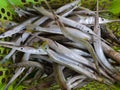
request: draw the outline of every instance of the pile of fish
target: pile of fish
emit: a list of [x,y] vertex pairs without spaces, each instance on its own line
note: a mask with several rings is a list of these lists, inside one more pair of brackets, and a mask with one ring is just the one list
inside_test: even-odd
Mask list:
[[[10,65],[6,67],[12,68],[16,68],[15,73],[6,86],[5,90],[10,86],[15,79],[19,76],[27,69],[26,73],[23,78],[20,79],[18,86],[22,82],[34,71],[35,74],[31,81],[39,79],[45,77],[55,77],[55,78],[59,85],[62,90],[69,90],[79,88],[84,86],[88,83],[95,80],[96,81],[104,83],[109,85],[114,83],[120,81],[120,65],[119,67],[120,61],[120,53],[115,51],[114,49],[110,47],[110,43],[102,37],[101,29],[101,25],[112,22],[117,20],[109,20],[101,17],[96,13],[86,8],[80,6],[80,0],[78,0],[71,3],[65,5],[61,7],[56,10],[53,10],[48,6],[49,9],[45,9],[44,7],[40,6],[33,6],[33,8],[28,8],[27,6],[25,10],[20,9],[19,8],[17,12],[20,17],[26,17],[26,20],[20,23],[18,23],[11,21],[5,21],[4,26],[2,22],[0,27],[3,27],[4,31],[0,36],[0,46],[4,47],[11,48],[10,53],[2,59],[1,63],[4,67],[4,63],[6,63],[9,58],[12,58],[14,64]],[[10,38],[9,41],[1,40],[4,38]],[[29,20],[27,16],[30,16]]]

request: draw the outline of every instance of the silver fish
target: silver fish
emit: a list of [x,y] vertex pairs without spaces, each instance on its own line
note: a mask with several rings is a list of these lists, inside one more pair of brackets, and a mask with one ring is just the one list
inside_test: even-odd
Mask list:
[[72,8],[77,5],[78,5],[78,3],[82,0],[76,0],[76,1],[69,3],[63,6],[58,9],[57,9],[56,13],[60,13],[68,9]]
[[[14,44],[19,45],[20,45],[21,42],[23,42],[27,39],[30,34],[28,33],[23,33],[22,37],[19,37],[14,43]],[[1,61],[1,63],[4,63],[5,62],[15,53],[16,49],[13,48]],[[9,44],[8,42],[7,44]]]
[[23,52],[33,54],[39,54],[46,55],[47,54],[40,46],[38,49],[32,48],[34,47],[24,46],[19,46],[15,45],[5,44],[0,43],[0,46],[2,46],[10,48]]
[[[89,28],[86,26],[81,24],[74,21],[58,15],[57,16],[60,20],[61,22],[65,24],[73,27],[78,29],[82,31],[96,36],[94,32]],[[48,16],[50,18],[54,19],[54,18],[53,14],[49,12],[42,7],[38,7],[40,8],[34,6],[34,8],[44,15]]]
[[[57,63],[59,63],[68,67],[74,70],[79,73],[83,73],[81,74],[88,76],[90,78],[92,78],[96,80],[100,81],[103,79],[101,78],[98,76],[97,76],[89,71],[87,68],[80,64],[81,65],[76,65],[73,63],[68,62],[68,59],[66,62],[65,58],[60,57],[58,54],[49,49],[47,49],[48,55],[53,59],[50,59]],[[84,69],[83,70],[83,68],[84,68]]]
[[[100,39],[94,36],[93,37],[94,41],[93,44],[95,48],[96,53],[99,58],[99,62],[103,64],[101,64],[102,66],[105,65],[103,66],[109,68],[104,70],[106,70],[110,73],[113,74],[115,72],[115,68],[109,63],[105,56],[103,52],[101,41]],[[94,28],[94,32],[99,36],[101,37],[101,32],[99,23],[99,19],[98,8],[98,2],[97,5],[97,13],[95,17],[95,22],[94,22],[95,24]],[[108,69],[109,69],[109,70],[108,71]],[[110,72],[111,71],[113,72]]]
[[29,19],[17,26],[13,28],[8,31],[7,31],[0,35],[0,38],[3,38],[12,36],[12,35],[17,33],[26,28],[25,27],[25,26],[30,23],[31,23],[39,17],[34,17],[30,19]]

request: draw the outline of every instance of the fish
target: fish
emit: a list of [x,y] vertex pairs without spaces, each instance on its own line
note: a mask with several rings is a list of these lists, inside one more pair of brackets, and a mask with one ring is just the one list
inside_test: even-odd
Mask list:
[[[99,81],[104,80],[98,76],[97,76],[89,71],[87,68],[82,65],[81,64],[79,65],[74,65],[74,64],[69,62],[65,60],[65,57],[64,60],[61,56],[60,58],[60,54],[58,54],[53,51],[49,49],[47,49],[48,55],[53,59],[50,59],[57,63],[59,63],[68,67],[74,70],[79,73],[83,73],[82,74],[94,79]],[[84,69],[82,68],[84,67]]]
[[23,30],[24,28],[25,30],[25,26],[30,23],[31,23],[39,17],[39,16],[35,17],[34,17],[27,20],[17,26],[13,28],[8,31],[7,31],[0,35],[0,38],[11,37],[12,35],[17,33]]
[[[69,9],[70,9],[69,12],[64,13],[62,16],[66,16],[70,14],[76,7],[76,5],[81,1],[79,0],[72,2],[64,5],[59,8],[55,11],[57,15],[58,14],[59,14]],[[34,24],[37,25],[41,25],[42,24],[50,18],[46,16],[43,16],[43,17],[37,20],[37,22],[36,20]],[[72,11],[71,9],[72,7]],[[73,7],[74,7],[74,8],[73,9]],[[34,10],[35,10],[35,9],[34,8]]]
[[[93,44],[97,55],[99,58],[100,65],[102,62],[102,66],[108,68],[104,70],[108,70],[106,71],[110,73],[112,74],[115,73],[115,69],[108,61],[105,56],[103,52],[102,43],[101,45],[101,40],[98,38],[94,36],[93,35],[93,40],[94,40]],[[94,21],[95,25],[94,28],[94,32],[99,36],[101,37],[101,32],[99,23],[99,19],[98,8],[98,0],[97,3],[97,13],[95,17],[95,23]],[[110,71],[111,71],[112,72],[110,72]]]
[[32,47],[26,46],[19,46],[15,45],[5,44],[0,43],[0,46],[2,46],[10,48],[23,52],[33,54],[39,54],[46,55],[47,53],[40,47],[37,49]]
[[[86,16],[78,15],[78,14],[69,18],[79,23],[87,25],[94,25],[95,21],[95,17],[93,16]],[[120,20],[111,20],[100,17],[99,18],[99,24],[105,24],[113,22],[117,22],[120,21]]]
[[[61,22],[65,24],[78,29],[82,31],[90,34],[95,35],[95,34],[91,29],[86,26],[81,24],[69,19],[65,18],[66,17],[62,17],[58,15],[57,16],[60,20]],[[49,17],[50,18],[54,19],[54,18],[53,14],[49,12],[42,7],[35,7],[34,5],[33,9],[34,8],[44,15]],[[45,12],[42,12],[43,11]]]

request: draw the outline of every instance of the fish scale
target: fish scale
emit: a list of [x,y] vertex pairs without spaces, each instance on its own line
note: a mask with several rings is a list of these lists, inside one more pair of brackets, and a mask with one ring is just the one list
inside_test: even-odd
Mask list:
[[[8,20],[13,20],[13,17],[17,14],[14,12],[14,8],[15,9],[13,5],[17,6],[15,7],[19,7],[23,8],[25,6],[30,6],[32,4],[36,5],[39,4],[43,4],[43,1],[45,0],[10,0],[11,4],[7,1],[9,0],[0,0],[0,1],[2,4],[0,6],[0,19],[3,20],[7,19]],[[4,82],[0,84],[0,90],[4,90],[3,89],[5,86],[7,82],[7,79],[8,81],[10,76],[11,78],[12,74],[10,72],[11,70],[7,68],[0,67],[0,73],[2,73],[0,76],[0,82]],[[99,89],[104,90],[108,90],[104,88],[107,88],[103,85],[105,84],[100,84],[96,85],[97,82],[92,82],[90,83],[86,86],[80,89],[76,89],[79,90],[101,90]],[[56,5],[58,7],[67,3],[72,1],[74,0],[61,0],[63,1],[59,0],[48,0],[51,6],[52,4],[53,6],[51,7],[55,7],[54,5]],[[7,53],[8,55],[8,49],[6,49],[2,47],[0,47],[0,58],[4,57]],[[9,90],[12,90],[13,88],[12,84],[9,88]],[[22,88],[20,89],[16,88],[16,90],[22,90]],[[8,74],[5,73],[9,72],[8,73]],[[20,87],[22,87],[21,85]]]
[[[15,7],[25,8],[23,7],[26,6],[30,7],[31,4],[35,5],[39,4],[39,5],[43,4],[43,1],[45,0],[8,0],[10,1],[6,0],[0,0],[1,4],[0,5],[0,18],[1,22],[4,22],[4,20],[13,20],[14,17],[18,15],[17,14],[14,10],[15,10]],[[3,82],[1,83],[0,84],[0,90],[4,90],[5,87],[8,82],[13,75],[13,73],[9,73],[13,70],[6,68],[8,67],[2,67],[1,65],[0,70],[0,82]],[[73,0],[63,0],[61,4],[61,1],[59,0],[48,0],[49,4],[55,7],[56,4],[57,6],[58,7],[72,1]],[[2,60],[3,57],[7,55],[10,49],[2,47],[0,47],[0,59]],[[8,90],[13,90],[13,89],[16,84],[16,82],[20,79],[18,78],[19,79],[15,80],[13,84],[9,86]],[[22,85],[20,85],[15,89],[18,90],[23,90],[23,88],[26,88]],[[10,63],[8,62],[4,63],[7,65]]]

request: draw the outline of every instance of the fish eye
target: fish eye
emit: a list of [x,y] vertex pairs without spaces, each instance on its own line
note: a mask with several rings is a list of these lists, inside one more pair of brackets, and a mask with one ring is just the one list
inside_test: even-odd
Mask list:
[[37,50],[40,52],[41,52],[41,50]]
[[20,11],[21,9],[20,8],[16,8],[16,10]]
[[22,50],[23,50],[22,46],[21,49]]
[[11,21],[9,24],[10,25],[12,25]]
[[100,18],[102,19],[103,22],[104,20],[104,18]]

